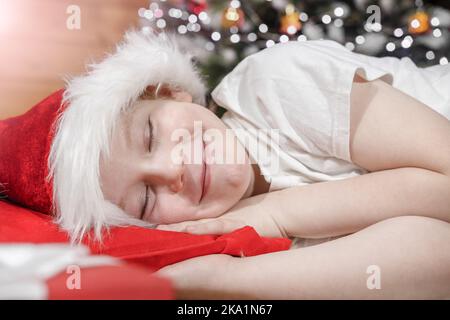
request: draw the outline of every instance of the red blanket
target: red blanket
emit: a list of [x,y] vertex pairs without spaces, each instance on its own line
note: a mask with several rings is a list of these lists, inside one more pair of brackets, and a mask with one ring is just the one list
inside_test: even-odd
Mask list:
[[[150,268],[153,272],[167,265],[195,257],[210,254],[227,254],[235,256],[250,256],[289,249],[291,243],[290,239],[260,237],[252,227],[245,227],[225,235],[193,235],[185,233],[148,229],[137,227],[115,227],[106,234],[102,245],[94,241],[85,240],[84,244],[88,246],[93,254],[105,254],[119,258],[129,263],[118,267],[106,266],[83,269],[83,290],[71,290],[67,288],[66,282],[69,275],[63,272],[47,281],[48,293],[48,299],[170,299],[175,297],[175,293],[171,283],[166,279],[152,275],[146,269]],[[0,243],[69,243],[68,235],[62,231],[54,224],[49,216],[17,206],[5,201],[0,201]]]
[[[260,237],[252,227],[245,227],[224,235],[195,235],[184,233],[150,229],[134,227],[120,227],[112,228],[108,234],[105,233],[104,241],[102,245],[94,241],[84,240],[84,244],[90,247],[92,254],[104,254],[113,256],[129,262],[137,263],[155,270],[174,263],[198,256],[213,254],[227,254],[235,256],[250,256],[277,251],[286,250],[290,247],[291,240],[283,238],[268,238]],[[59,229],[52,221],[51,217],[12,204],[4,201],[0,201],[0,243],[14,242],[43,243],[68,242],[68,235]]]

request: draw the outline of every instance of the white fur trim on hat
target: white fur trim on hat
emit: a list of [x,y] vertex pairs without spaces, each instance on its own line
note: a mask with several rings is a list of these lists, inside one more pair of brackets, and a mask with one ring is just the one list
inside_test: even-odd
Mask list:
[[96,237],[100,240],[103,227],[119,225],[149,225],[142,221],[131,217],[118,207],[105,199],[101,190],[99,168],[101,154],[109,155],[111,137],[120,114],[132,105],[149,85],[165,84],[174,89],[181,89],[191,94],[194,103],[205,105],[205,86],[192,61],[192,54],[181,48],[179,39],[173,34],[135,31],[127,31],[123,42],[117,45],[116,52],[97,64],[90,64],[86,75],[68,79],[62,102],[67,104],[67,108],[56,121],[56,133],[52,143],[49,158],[49,178],[53,178],[53,199],[57,221],[61,227],[70,233],[72,240],[79,240],[92,228]]

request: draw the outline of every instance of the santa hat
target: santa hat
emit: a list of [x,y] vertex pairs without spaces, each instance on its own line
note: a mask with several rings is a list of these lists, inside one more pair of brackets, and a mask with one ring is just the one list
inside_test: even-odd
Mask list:
[[38,104],[24,115],[0,121],[0,181],[4,188],[3,195],[12,201],[34,210],[55,215],[60,226],[69,232],[73,239],[81,239],[91,228],[99,239],[103,227],[119,225],[147,225],[143,221],[132,218],[121,209],[105,199],[101,190],[99,169],[100,155],[109,157],[110,151],[109,144],[119,116],[125,111],[151,86],[158,87],[163,84],[171,90],[183,90],[191,94],[194,103],[205,105],[205,86],[192,61],[192,54],[180,45],[181,41],[174,34],[136,31],[130,31],[125,34],[124,41],[118,45],[114,54],[107,56],[101,63],[88,65],[89,69],[85,75],[67,80],[66,88],[56,92]]

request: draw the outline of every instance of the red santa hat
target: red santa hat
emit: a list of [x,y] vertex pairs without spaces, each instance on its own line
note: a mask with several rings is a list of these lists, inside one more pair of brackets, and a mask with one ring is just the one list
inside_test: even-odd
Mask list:
[[2,195],[14,202],[37,211],[55,215],[57,221],[61,227],[69,232],[73,239],[81,239],[91,228],[99,238],[103,227],[121,225],[147,225],[143,221],[132,218],[121,209],[105,199],[101,190],[99,165],[101,156],[110,156],[109,144],[119,116],[133,105],[149,86],[158,87],[162,84],[173,90],[183,90],[191,94],[194,103],[205,105],[205,86],[192,60],[192,54],[181,46],[181,42],[174,34],[136,31],[130,31],[125,34],[124,41],[118,45],[114,54],[107,56],[101,63],[88,65],[88,72],[84,75],[67,80],[66,87],[54,93],[21,116],[0,121],[0,182],[3,187]]

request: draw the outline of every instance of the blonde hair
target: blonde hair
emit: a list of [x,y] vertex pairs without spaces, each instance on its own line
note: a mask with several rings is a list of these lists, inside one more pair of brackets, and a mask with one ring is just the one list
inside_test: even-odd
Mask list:
[[102,230],[110,226],[131,225],[150,226],[146,222],[129,216],[117,206],[105,199],[101,189],[99,161],[101,155],[108,157],[110,153],[110,141],[120,115],[132,107],[137,100],[164,97],[164,83],[172,89],[181,88],[192,95],[194,103],[204,105],[206,88],[188,52],[180,47],[180,42],[175,34],[147,34],[137,31],[126,32],[124,41],[117,46],[116,52],[97,64],[90,64],[87,74],[67,80],[62,103],[68,106],[55,122],[55,134],[52,144],[48,161],[49,171],[48,180],[53,179],[53,207],[57,223],[70,234],[72,241],[81,240],[92,228],[95,239],[102,239]]

